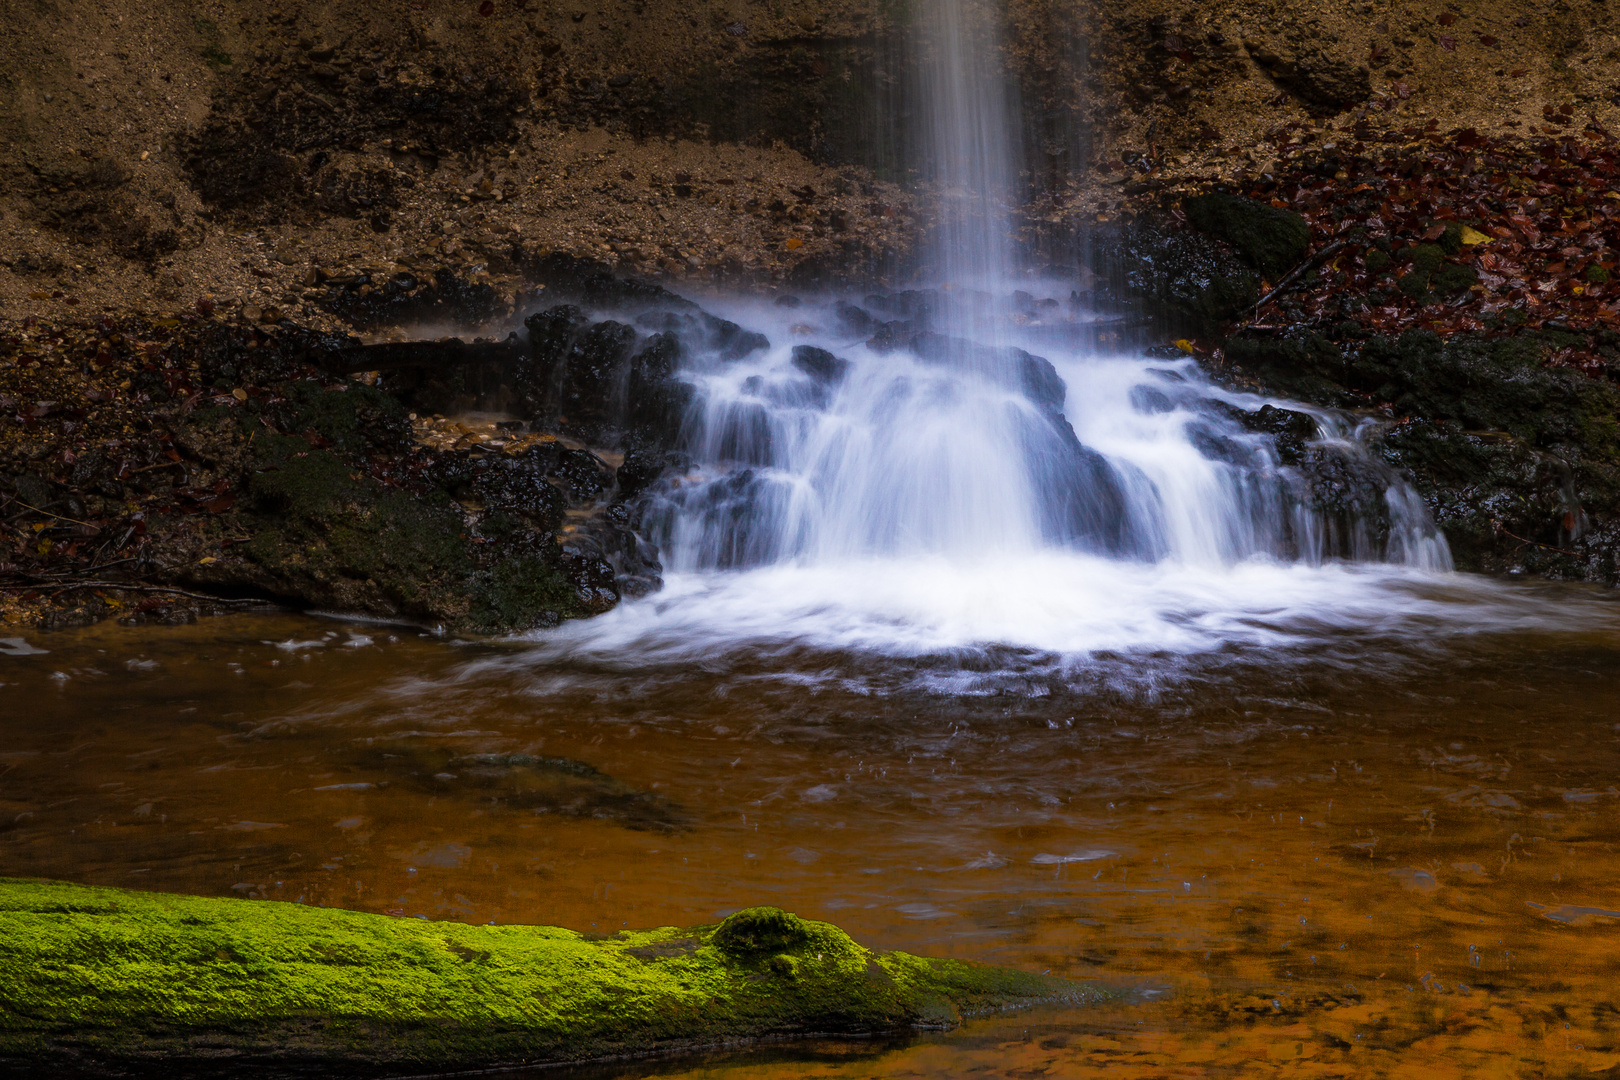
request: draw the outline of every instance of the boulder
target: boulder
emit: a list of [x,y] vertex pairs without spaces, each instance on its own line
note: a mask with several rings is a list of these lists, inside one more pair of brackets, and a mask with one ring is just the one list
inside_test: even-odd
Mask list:
[[1277,208],[1255,200],[1219,192],[1208,192],[1182,200],[1182,207],[1189,225],[1206,235],[1229,244],[1248,259],[1255,267],[1275,280],[1297,264],[1305,255],[1309,238],[1309,228],[1303,217],[1292,211]]
[[[0,1064],[23,1074],[215,1073],[225,1059],[234,1073],[392,1075],[502,1069],[632,1056],[810,1032],[872,1034],[908,1027],[954,1026],[967,1016],[1050,1002],[1073,1006],[1109,1001],[1119,995],[1093,985],[966,962],[867,950],[838,928],[772,908],[745,908],[718,925],[587,934],[556,927],[433,922],[273,901],[202,898],[0,878],[0,974],[12,1013],[0,1032]],[[473,770],[511,766],[470,762]]]

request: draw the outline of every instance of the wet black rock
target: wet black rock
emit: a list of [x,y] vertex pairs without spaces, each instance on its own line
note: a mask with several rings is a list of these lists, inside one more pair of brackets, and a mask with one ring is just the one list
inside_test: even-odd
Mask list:
[[703,554],[705,569],[740,569],[767,564],[779,555],[775,530],[766,524],[765,508],[780,495],[780,489],[766,473],[748,467],[705,485],[660,486],[651,492],[641,508],[643,535],[669,535],[678,515],[691,519],[693,526],[711,539]]
[[623,388],[628,378],[631,358],[639,336],[633,327],[612,320],[593,325],[576,336],[560,369],[559,402],[562,428],[594,441],[602,441],[612,434],[622,419]]
[[1279,461],[1286,465],[1298,465],[1303,458],[1307,444],[1318,437],[1318,423],[1309,414],[1265,404],[1259,410],[1245,411],[1220,403],[1222,411],[1235,420],[1248,431],[1270,436]]
[[962,371],[975,372],[992,381],[1018,390],[1043,409],[1056,412],[1061,410],[1066,396],[1066,385],[1048,360],[1016,348],[994,348],[931,332],[913,334],[906,342],[906,348],[921,361]]
[[819,384],[835,385],[841,382],[847,374],[850,365],[849,361],[839,358],[829,351],[812,346],[795,346],[792,352],[792,363],[794,367],[809,376]]
[[546,287],[546,296],[573,301],[588,307],[604,311],[633,311],[653,307],[681,311],[697,311],[698,305],[657,285],[634,278],[616,276],[607,264],[556,252],[523,261],[522,267],[528,280]]
[[1188,439],[1204,458],[1241,468],[1251,468],[1256,464],[1254,451],[1243,443],[1218,430],[1210,424],[1196,422],[1188,425],[1186,430]]
[[696,309],[689,311],[657,310],[644,312],[635,319],[635,324],[645,330],[675,334],[692,349],[716,354],[721,361],[731,362],[769,348],[769,340],[763,334],[748,330],[735,323]]
[[647,446],[632,446],[625,454],[622,462],[615,472],[618,495],[621,500],[634,501],[667,472],[683,472],[689,465],[689,458],[677,451],[669,451]]
[[1205,235],[1176,227],[1169,223],[1145,219],[1102,231],[1092,237],[1086,260],[1093,272],[1097,299],[1102,307],[1138,311],[1166,320],[1174,328],[1190,327],[1196,331],[1211,330],[1252,305],[1259,299],[1259,279],[1254,269],[1229,246]]
[[878,325],[878,321],[864,308],[846,301],[839,301],[833,309],[840,328],[846,332],[854,335],[869,336]]
[[1159,389],[1145,385],[1139,385],[1132,388],[1129,395],[1132,406],[1136,411],[1146,414],[1155,414],[1169,412],[1174,408],[1169,396]]
[[653,334],[632,359],[626,395],[626,415],[631,435],[629,442],[635,445],[668,448],[678,445],[684,420],[695,393],[693,385],[678,378],[677,374],[684,352],[678,337],[672,333]]
[[1392,516],[1387,494],[1396,475],[1384,461],[1353,449],[1323,444],[1306,449],[1294,466],[1302,480],[1303,506],[1312,513],[1326,532],[1315,539],[1316,556],[1360,561],[1384,557],[1389,544]]

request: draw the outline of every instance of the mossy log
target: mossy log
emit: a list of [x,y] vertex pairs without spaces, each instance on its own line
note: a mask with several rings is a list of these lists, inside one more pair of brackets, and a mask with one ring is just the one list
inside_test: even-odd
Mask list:
[[596,936],[550,926],[469,926],[267,901],[212,899],[0,878],[0,1069],[50,1067],[54,1074],[219,1073],[369,1075],[576,1061],[700,1048],[764,1037],[952,1026],[969,1015],[1045,1002],[1086,1003],[1108,995],[1097,987],[965,962],[868,951],[837,927],[770,908],[746,908],[716,926],[657,929]]

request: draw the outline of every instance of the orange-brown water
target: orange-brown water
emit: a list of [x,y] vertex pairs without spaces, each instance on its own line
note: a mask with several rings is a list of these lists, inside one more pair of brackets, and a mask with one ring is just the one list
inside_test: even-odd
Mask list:
[[1611,632],[1500,636],[1421,655],[1385,640],[1356,657],[1236,657],[1087,691],[962,698],[829,675],[822,657],[792,679],[773,669],[620,671],[530,661],[519,646],[471,644],[299,617],[231,617],[170,629],[97,628],[28,638],[44,654],[0,656],[0,873],[210,895],[258,896],[441,919],[551,923],[585,929],[709,922],[740,906],[768,902],[839,923],[864,943],[1107,981],[1131,991],[1130,1003],[1098,1011],[1037,1010],[912,1039],[760,1048],[724,1058],[618,1066],[589,1075],[735,1077],[1583,1075],[1620,1067],[1620,642]]

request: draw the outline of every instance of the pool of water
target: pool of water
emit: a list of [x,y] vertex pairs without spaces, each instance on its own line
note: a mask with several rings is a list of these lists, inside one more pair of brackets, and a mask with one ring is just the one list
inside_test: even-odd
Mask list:
[[1238,634],[1209,649],[1067,653],[925,644],[881,655],[834,637],[745,636],[729,649],[675,626],[654,649],[646,609],[535,641],[471,642],[308,616],[232,616],[174,628],[101,627],[31,636],[0,648],[0,873],[206,895],[263,897],[438,919],[559,924],[583,930],[709,922],[761,902],[836,922],[866,945],[1004,964],[1124,987],[1128,1003],[1099,1010],[1037,1009],[923,1037],[758,1047],[728,1056],[595,1067],[581,1076],[1072,1076],[1581,1074],[1620,1066],[1620,606],[1590,587],[1489,585],[1446,575],[1402,594],[1453,611],[1449,619],[1315,618],[1321,633]]

